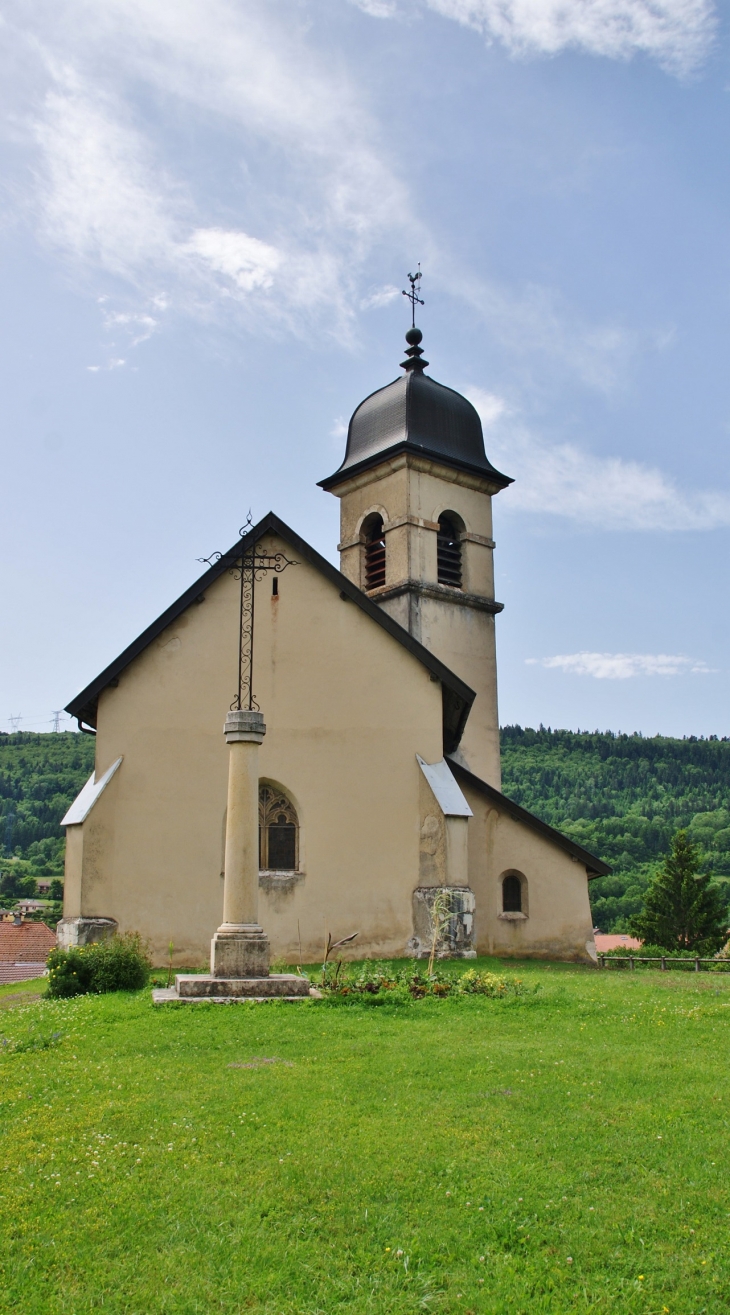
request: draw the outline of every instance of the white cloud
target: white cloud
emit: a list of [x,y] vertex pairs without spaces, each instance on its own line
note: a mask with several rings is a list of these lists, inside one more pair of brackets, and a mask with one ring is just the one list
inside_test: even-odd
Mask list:
[[509,412],[495,410],[495,395],[473,388],[466,392],[490,429],[487,444],[489,460],[515,479],[515,484],[499,498],[502,510],[560,517],[598,530],[697,531],[730,526],[730,493],[719,490],[680,490],[671,478],[655,467],[617,457],[598,457],[571,444],[549,445],[516,424],[498,426],[498,419]]
[[714,10],[711,0],[426,0],[427,6],[442,15],[480,32],[489,41],[499,41],[514,55],[542,54],[553,55],[567,48],[615,59],[625,59],[642,52],[656,60],[663,68],[683,76],[699,64],[709,49],[716,27]]
[[[209,318],[220,309],[254,326],[310,335],[313,329],[346,341],[358,310],[381,307],[400,295],[394,284],[377,287],[362,297],[362,272],[382,251],[421,251],[441,285],[477,306],[490,330],[519,360],[541,355],[591,388],[611,393],[637,350],[636,336],[620,325],[586,325],[551,291],[530,285],[517,295],[493,285],[478,286],[471,274],[441,251],[414,214],[404,173],[391,155],[391,126],[375,122],[366,96],[327,44],[321,51],[295,0],[142,0],[48,0],[6,0],[15,22],[5,29],[5,91],[15,86],[13,133],[20,140],[22,123],[31,124],[38,155],[29,176],[36,178],[35,196],[26,208],[47,240],[86,274],[123,278],[148,309],[159,298],[166,308]],[[451,18],[497,32],[497,17],[514,33],[530,31],[528,0],[488,0],[438,1]],[[191,166],[180,143],[209,131],[221,141],[233,190],[210,188],[196,161]],[[562,0],[559,23],[554,0],[535,0],[535,13],[568,39],[583,11],[577,0]],[[615,22],[610,0],[583,1],[594,28]],[[369,12],[388,17],[398,13],[398,3],[362,0]],[[656,22],[680,0],[645,0]],[[687,8],[684,32],[700,0],[683,0]]]
[[229,277],[241,291],[248,292],[258,288],[271,288],[275,273],[282,263],[282,254],[271,246],[242,232],[212,228],[195,230],[185,249],[205,261],[210,268]]
[[468,395],[478,411],[484,428],[489,429],[499,420],[511,412],[505,399],[493,393],[480,389],[471,389]]
[[48,241],[67,250],[75,259],[91,261],[112,273],[126,277],[167,260],[174,243],[174,225],[169,201],[153,178],[157,170],[145,143],[129,122],[123,106],[96,89],[85,87],[66,67],[57,74],[56,84],[46,95],[35,119],[34,134],[43,154],[37,173],[39,218]]
[[449,278],[451,289],[464,299],[488,326],[492,334],[507,348],[516,366],[523,360],[531,368],[537,356],[550,360],[552,378],[562,375],[578,381],[592,390],[611,395],[620,387],[639,351],[661,348],[666,344],[666,335],[640,335],[620,324],[589,324],[556,290],[531,284],[519,290],[509,290],[454,267]]
[[[16,24],[5,57],[9,81],[21,61],[24,75],[15,99],[25,101],[39,155],[35,167],[35,218],[46,240],[85,269],[122,277],[150,300],[161,296],[171,308],[209,316],[217,303],[255,317],[306,334],[314,323],[342,338],[355,316],[357,282],[376,242],[402,247],[421,231],[410,209],[407,189],[381,146],[379,129],[356,86],[327,50],[319,54],[295,2],[273,7],[261,0],[104,0],[40,0],[37,6],[15,5]],[[165,165],[172,156],[167,136],[187,120],[198,131],[214,130],[236,143],[228,171],[233,180],[236,222],[230,223],[231,197],[205,187],[195,194],[199,170],[185,170],[184,152],[176,151],[174,172]],[[152,101],[154,116],[143,107]]]
[[389,304],[401,294],[401,290],[393,285],[388,284],[374,290],[360,301],[361,310],[381,308]]
[[95,373],[104,370],[113,370],[121,368],[125,366],[127,362],[124,358],[110,358],[105,366],[95,365],[87,366],[87,371]]
[[140,312],[116,312],[105,314],[104,319],[105,328],[111,331],[120,329],[128,333],[131,347],[136,346],[150,338],[160,322],[148,314]]
[[395,17],[398,11],[395,0],[350,0],[354,5],[370,16],[377,18],[390,18]]
[[674,676],[688,674],[709,674],[712,670],[703,661],[681,655],[651,654],[616,654],[582,651],[574,654],[556,656],[540,659],[526,659],[527,665],[538,665],[550,669],[559,669],[568,674],[592,676],[597,679],[627,679],[638,676]]

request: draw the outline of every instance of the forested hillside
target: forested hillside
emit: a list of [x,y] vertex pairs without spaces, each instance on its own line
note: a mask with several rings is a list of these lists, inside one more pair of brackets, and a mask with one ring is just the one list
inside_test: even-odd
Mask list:
[[[624,919],[641,908],[644,888],[676,829],[686,826],[705,851],[707,866],[730,888],[730,742],[723,740],[676,739],[507,727],[502,730],[503,792],[611,864],[614,874],[590,883],[594,922],[604,931],[624,929]],[[89,736],[70,732],[37,734],[0,735],[0,857],[19,856],[36,876],[62,872],[64,840],[58,822],[94,768],[94,739]]]
[[63,871],[64,837],[58,823],[93,770],[95,745],[93,736],[72,732],[40,733],[19,732],[14,734],[0,734],[0,857],[16,855],[30,862],[29,870],[37,875],[58,874]]
[[623,919],[641,908],[643,892],[660,856],[667,850],[673,831],[686,826],[705,852],[707,868],[721,878],[730,895],[730,742],[725,739],[677,739],[525,728],[510,725],[502,730],[503,792],[610,864],[614,874],[591,882],[590,890],[595,923],[604,931],[624,929]]

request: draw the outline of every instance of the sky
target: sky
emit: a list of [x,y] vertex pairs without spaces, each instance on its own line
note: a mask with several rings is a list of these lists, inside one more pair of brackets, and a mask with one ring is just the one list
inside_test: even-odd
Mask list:
[[506,723],[675,735],[730,735],[730,621],[726,567],[730,524],[730,173],[730,36],[726,11],[699,0],[38,0],[0,2],[0,485],[0,730],[75,726],[57,712],[199,575],[199,559],[232,544],[244,519],[272,509],[336,564],[339,503],[315,485],[340,465],[348,418],[362,398],[398,375],[410,310],[401,292],[420,261],[423,301],[418,317],[431,376],[469,396],[482,414],[487,455],[516,482],[494,500],[500,717]]

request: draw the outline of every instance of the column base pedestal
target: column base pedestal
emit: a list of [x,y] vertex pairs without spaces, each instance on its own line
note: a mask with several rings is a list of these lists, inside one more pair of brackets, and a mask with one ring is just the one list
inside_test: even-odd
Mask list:
[[269,976],[270,947],[268,938],[258,924],[224,924],[216,932],[211,943],[211,977],[228,979],[265,978]]
[[263,977],[244,977],[226,978],[209,975],[178,974],[175,978],[175,987],[152,990],[153,1003],[158,1004],[177,1001],[192,1003],[210,1000],[222,1003],[231,1003],[249,1000],[262,1001],[274,999],[299,1000],[313,996],[318,997],[321,993],[312,987],[308,979],[295,974],[276,974]]

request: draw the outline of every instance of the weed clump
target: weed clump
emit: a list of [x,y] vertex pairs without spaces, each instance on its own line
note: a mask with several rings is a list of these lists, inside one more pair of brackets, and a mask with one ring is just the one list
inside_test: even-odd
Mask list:
[[98,994],[116,991],[131,991],[143,989],[149,981],[151,963],[139,933],[128,933],[86,946],[52,950],[46,962],[49,970],[47,995],[54,998],[67,998],[88,993]]
[[527,989],[522,980],[516,977],[501,976],[487,970],[469,969],[461,973],[447,973],[437,968],[430,972],[410,967],[396,972],[390,964],[374,962],[363,965],[354,965],[341,974],[341,964],[329,980],[323,983],[324,993],[331,1001],[360,1000],[375,1004],[390,1002],[408,1002],[421,999],[481,995],[494,998],[523,995]]

